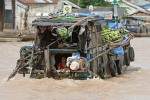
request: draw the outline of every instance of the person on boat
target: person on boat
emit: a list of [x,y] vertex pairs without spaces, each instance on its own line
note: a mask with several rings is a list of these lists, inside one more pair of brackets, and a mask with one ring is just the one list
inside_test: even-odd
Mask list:
[[[35,42],[35,44],[41,48],[43,48],[47,46],[53,42],[57,40],[57,33],[56,28],[50,27],[50,28],[47,26],[38,26],[37,29],[37,38]],[[49,47],[53,48],[57,48],[58,44],[57,42],[53,44]]]
[[59,70],[65,69],[69,69],[69,68],[66,64],[66,59],[67,58],[63,57],[61,58],[61,62],[58,63],[57,68]]
[[[43,55],[39,56],[39,62],[38,60],[39,66],[40,69],[42,67],[40,66],[44,64],[44,53],[43,51],[47,48],[58,48],[58,44],[59,45],[57,41],[58,39],[57,33],[57,29],[56,27],[48,26],[37,26],[37,35],[36,39],[35,44],[39,49],[39,50],[38,52]],[[54,66],[55,64],[55,55],[53,54],[52,53],[50,58],[51,62],[51,65]]]

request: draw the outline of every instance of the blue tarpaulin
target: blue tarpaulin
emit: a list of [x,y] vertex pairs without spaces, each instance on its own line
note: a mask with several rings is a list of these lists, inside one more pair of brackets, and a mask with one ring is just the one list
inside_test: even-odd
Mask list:
[[130,29],[130,31],[135,32],[137,28],[135,26],[131,26]]
[[81,17],[85,17],[92,16],[94,14],[88,13],[79,13],[77,14]]
[[110,22],[106,22],[105,25],[109,26],[111,28],[115,28],[115,27],[119,28],[123,27],[123,24],[122,23],[118,23],[118,27],[116,23]]
[[114,54],[119,55],[123,55],[124,53],[123,47],[121,46],[117,46],[114,48],[113,49]]
[[[114,49],[113,47],[113,53],[117,55],[123,55],[124,53],[123,47],[120,45],[118,47],[117,45]],[[129,38],[127,33],[125,36],[124,34],[124,38],[122,42],[123,43],[125,43],[128,39]]]
[[[94,14],[88,13],[78,13],[79,16],[82,17],[94,16]],[[99,14],[98,17],[100,18],[104,18],[104,15],[103,14]]]
[[148,8],[150,8],[150,3],[146,4],[141,6],[141,7]]

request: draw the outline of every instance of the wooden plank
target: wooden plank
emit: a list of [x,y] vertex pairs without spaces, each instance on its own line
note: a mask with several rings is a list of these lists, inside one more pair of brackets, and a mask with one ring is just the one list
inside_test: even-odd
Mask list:
[[139,26],[141,25],[133,24],[126,24],[126,26]]
[[46,70],[44,74],[45,74],[45,77],[50,77],[49,74],[50,76],[51,66],[50,54],[49,50],[44,50],[44,54],[46,66]]
[[52,53],[68,53],[77,52],[77,47],[76,49],[72,49],[62,48],[64,49],[60,48],[61,49],[58,48],[56,49],[47,49]]
[[21,40],[22,39],[16,38],[0,38],[0,42],[20,42]]
[[26,32],[22,34],[18,34],[21,33],[19,31],[17,32],[13,31],[15,32],[6,32],[2,31],[4,32],[0,32],[0,38],[19,38],[23,41],[26,41],[35,39],[35,35],[37,35],[32,33],[31,34]]
[[16,3],[15,5],[16,1],[17,0],[11,0],[12,2],[12,9],[13,21],[13,29],[15,29],[15,12],[16,14],[15,9],[16,11],[15,7]]
[[1,0],[0,5],[0,31],[4,30],[3,29],[3,17],[4,11],[3,13],[4,9],[4,0]]

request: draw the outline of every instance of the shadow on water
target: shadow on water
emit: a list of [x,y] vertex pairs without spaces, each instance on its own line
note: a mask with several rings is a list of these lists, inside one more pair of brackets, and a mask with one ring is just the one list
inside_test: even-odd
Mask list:
[[129,73],[136,72],[142,70],[144,70],[144,68],[140,67],[129,66],[125,72]]

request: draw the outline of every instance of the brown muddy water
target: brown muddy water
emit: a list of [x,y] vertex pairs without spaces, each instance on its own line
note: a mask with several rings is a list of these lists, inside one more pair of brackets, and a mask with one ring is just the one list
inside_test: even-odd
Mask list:
[[79,80],[75,80],[65,79],[61,80],[47,79],[49,78],[43,79],[29,79],[28,77],[24,78],[22,76],[18,75],[14,78],[8,82],[4,82],[16,64],[16,61],[19,57],[19,53],[18,53],[21,46],[28,44],[26,43],[18,43],[20,42],[15,43],[15,42],[11,43],[7,42],[8,43],[0,43],[0,100],[150,100],[150,38],[135,38],[135,39],[131,41],[131,45],[135,48],[136,57],[135,62],[131,63],[131,66],[127,68],[127,70],[121,75],[114,78],[110,78],[105,80],[95,78],[97,79]]

